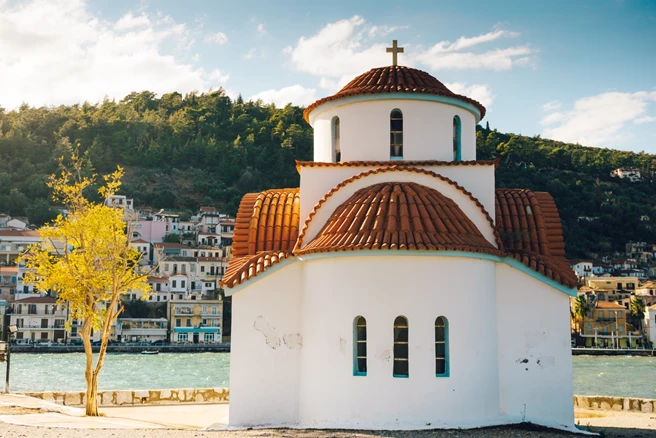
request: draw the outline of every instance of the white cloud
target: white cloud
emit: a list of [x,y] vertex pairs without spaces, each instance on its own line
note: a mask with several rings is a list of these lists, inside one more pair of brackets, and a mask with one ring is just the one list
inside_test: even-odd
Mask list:
[[263,23],[259,23],[257,26],[257,29],[258,33],[266,35],[267,33],[266,28],[265,30],[265,25]]
[[479,102],[484,106],[489,108],[492,104],[496,96],[492,94],[491,90],[489,89],[488,85],[476,84],[468,85],[465,83],[456,82],[458,83],[446,83],[444,84],[448,89],[457,94],[463,95],[473,99]]
[[380,37],[385,36],[399,30],[406,29],[410,26],[385,26],[387,25],[375,26],[375,25],[370,27],[367,33],[369,38]]
[[[283,52],[289,56],[290,63],[296,70],[320,77],[322,85],[338,83],[343,84],[357,75],[372,68],[391,64],[391,56],[385,51],[390,42],[376,42],[376,38],[401,28],[397,27],[370,25],[363,17],[357,15],[348,19],[344,19],[328,24],[310,37],[303,36],[292,46],[287,47]],[[447,69],[466,69],[507,70],[517,66],[530,64],[535,51],[526,45],[491,48],[486,51],[478,52],[473,50],[485,44],[493,43],[505,38],[513,38],[519,35],[515,32],[496,29],[482,35],[458,38],[455,42],[441,41],[426,49],[418,46],[405,45],[405,52],[399,56],[399,64],[411,66],[422,65],[434,70]]]
[[540,121],[545,127],[541,136],[558,140],[596,146],[617,146],[631,134],[625,129],[628,122],[641,123],[650,117],[643,116],[651,100],[656,102],[656,91],[650,92],[640,92],[632,93],[608,92],[593,96],[583,98],[576,101],[572,110],[565,112],[555,112],[546,116]]
[[552,111],[557,109],[561,107],[561,103],[559,100],[555,100],[546,103],[542,105],[542,109],[545,111]]
[[641,124],[653,122],[656,122],[656,116],[646,116],[637,119],[633,122],[636,124]]
[[256,53],[256,49],[255,48],[251,48],[244,57],[245,60],[249,60],[255,57]]
[[228,80],[230,76],[229,74],[225,74],[218,69],[213,69],[208,76],[209,80],[215,83],[221,84],[225,84]]
[[130,12],[114,22],[101,19],[93,14],[84,0],[34,0],[25,2],[9,3],[0,1],[0,106],[15,108],[23,102],[34,106],[68,104],[84,101],[99,101],[104,97],[121,98],[133,91],[149,90],[158,93],[177,91],[184,93],[195,90],[205,90],[218,87],[228,76],[223,74],[208,73],[202,69],[176,59],[176,54],[186,56],[187,52],[164,53],[164,47],[172,46],[186,52],[194,43],[185,24],[178,24],[170,17],[146,13],[136,16]]
[[316,89],[309,89],[297,84],[277,90],[273,89],[263,91],[253,96],[249,100],[255,101],[260,100],[269,103],[273,103],[279,107],[283,107],[289,103],[300,106],[307,106],[317,100],[316,97]]
[[226,34],[222,32],[218,32],[210,34],[209,34],[205,36],[205,41],[208,42],[214,43],[220,45],[222,45],[228,42],[228,38]]

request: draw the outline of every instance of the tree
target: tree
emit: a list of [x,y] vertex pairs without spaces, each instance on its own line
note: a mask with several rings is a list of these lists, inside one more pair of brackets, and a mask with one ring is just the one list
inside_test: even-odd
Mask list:
[[[135,269],[141,257],[140,252],[130,245],[131,226],[123,221],[123,210],[89,201],[85,193],[96,182],[96,175],[90,174],[90,164],[78,152],[73,154],[70,166],[65,165],[63,158],[59,162],[61,172],[52,176],[48,183],[53,192],[53,199],[68,208],[68,215],[64,217],[60,215],[50,224],[39,229],[43,241],[43,245],[31,247],[22,258],[28,270],[24,277],[25,282],[39,289],[57,294],[59,303],[68,305],[69,313],[68,327],[73,320],[79,320],[82,324],[79,333],[82,338],[86,356],[85,379],[87,384],[86,397],[86,416],[98,416],[97,394],[98,378],[106,356],[106,349],[112,325],[122,310],[120,296],[129,291],[140,291],[146,296],[152,292],[147,280],[148,273],[141,273]],[[115,194],[120,186],[123,170],[119,167],[114,173],[103,177],[98,193],[103,200]],[[94,366],[91,339],[92,330],[101,332],[101,345],[97,360]]]
[[634,296],[631,301],[630,310],[632,316],[637,324],[640,331],[642,331],[642,324],[645,314],[646,307],[644,302],[641,297]]
[[163,239],[163,242],[168,243],[180,243],[180,235],[178,234],[172,233],[168,233],[170,234],[166,234]]
[[590,310],[590,304],[587,299],[585,295],[579,295],[574,302],[574,314],[576,318],[579,323],[579,333],[581,330],[581,324],[584,324],[584,320]]

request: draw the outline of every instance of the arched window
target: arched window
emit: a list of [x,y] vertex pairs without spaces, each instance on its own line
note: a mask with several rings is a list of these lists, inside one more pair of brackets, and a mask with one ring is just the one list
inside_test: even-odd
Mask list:
[[403,159],[403,115],[401,111],[395,108],[390,115],[390,159],[393,160]]
[[394,322],[394,352],[393,375],[395,377],[409,377],[408,354],[408,322],[406,318],[402,316],[398,316]]
[[354,320],[354,325],[353,329],[354,333],[353,337],[354,341],[354,376],[366,376],[367,372],[367,344],[366,319],[361,316],[357,316]]
[[435,349],[436,371],[436,377],[448,377],[449,375],[448,338],[448,323],[446,318],[440,315],[435,322]]
[[332,118],[332,144],[333,156],[334,162],[339,163],[341,160],[340,134],[340,120],[337,116]]
[[460,162],[462,158],[461,155],[461,122],[460,117],[456,115],[453,119],[453,158],[455,162]]

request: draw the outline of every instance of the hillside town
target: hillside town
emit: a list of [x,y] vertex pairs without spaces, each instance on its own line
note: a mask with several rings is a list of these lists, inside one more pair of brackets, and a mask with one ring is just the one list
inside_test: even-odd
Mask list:
[[[112,329],[109,341],[123,344],[130,343],[197,345],[212,345],[229,342],[229,325],[224,328],[224,313],[229,312],[222,296],[220,284],[230,259],[235,220],[211,207],[202,206],[193,216],[149,208],[135,208],[132,199],[122,196],[113,196],[105,201],[108,205],[123,209],[132,229],[131,243],[142,255],[140,263],[135,269],[148,274],[148,283],[152,288],[152,294],[145,296],[139,291],[126,294],[122,303],[125,308]],[[33,245],[39,245],[42,241],[40,233],[30,227],[27,218],[13,218],[6,214],[0,214],[0,329],[5,330],[5,326],[16,326],[15,344],[49,345],[82,344],[78,331],[79,322],[74,321],[67,326],[68,310],[66,303],[57,302],[57,296],[51,291],[40,291],[23,282],[26,271],[25,264],[17,260]],[[101,342],[97,331],[92,342]]]
[[572,346],[611,348],[653,348],[656,343],[656,243],[649,244],[645,242],[627,242],[624,253],[615,252],[612,256],[602,257],[598,260],[570,260],[571,265],[579,280],[577,298],[571,301]]

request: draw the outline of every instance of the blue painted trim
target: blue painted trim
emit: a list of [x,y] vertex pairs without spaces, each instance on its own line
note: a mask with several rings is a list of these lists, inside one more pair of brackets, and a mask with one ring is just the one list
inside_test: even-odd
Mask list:
[[361,256],[421,256],[425,257],[446,256],[452,256],[488,260],[496,262],[504,263],[570,296],[577,297],[577,288],[569,288],[553,280],[548,278],[528,267],[519,261],[511,257],[501,257],[489,254],[463,251],[429,251],[407,250],[359,250],[356,252],[351,251],[309,254],[298,257],[300,261],[322,258],[353,257],[354,255]]
[[442,103],[455,106],[465,110],[475,115],[476,123],[480,122],[481,116],[479,109],[471,104],[461,100],[449,97],[430,94],[416,93],[401,93],[391,93],[369,94],[344,97],[326,102],[313,109],[308,118],[312,126],[314,119],[311,115],[320,108],[324,110],[334,107],[352,103],[367,101],[392,100],[415,100]]
[[390,157],[390,160],[393,161],[401,161],[405,158],[401,157]]
[[393,374],[393,377],[396,378],[409,378],[409,375],[399,375]]
[[177,333],[211,333],[218,334],[219,332],[219,327],[202,327],[198,328],[188,327],[174,327],[174,332]]
[[449,345],[449,322],[447,318],[443,315],[437,317],[439,318],[443,318],[445,323],[445,331],[444,335],[445,349],[445,373],[441,374],[436,374],[436,377],[441,378],[446,378],[450,377],[450,368]]
[[454,162],[458,162],[462,161],[462,152],[461,139],[462,137],[461,120],[459,116],[455,114],[454,119],[456,123],[456,150],[454,156]]

